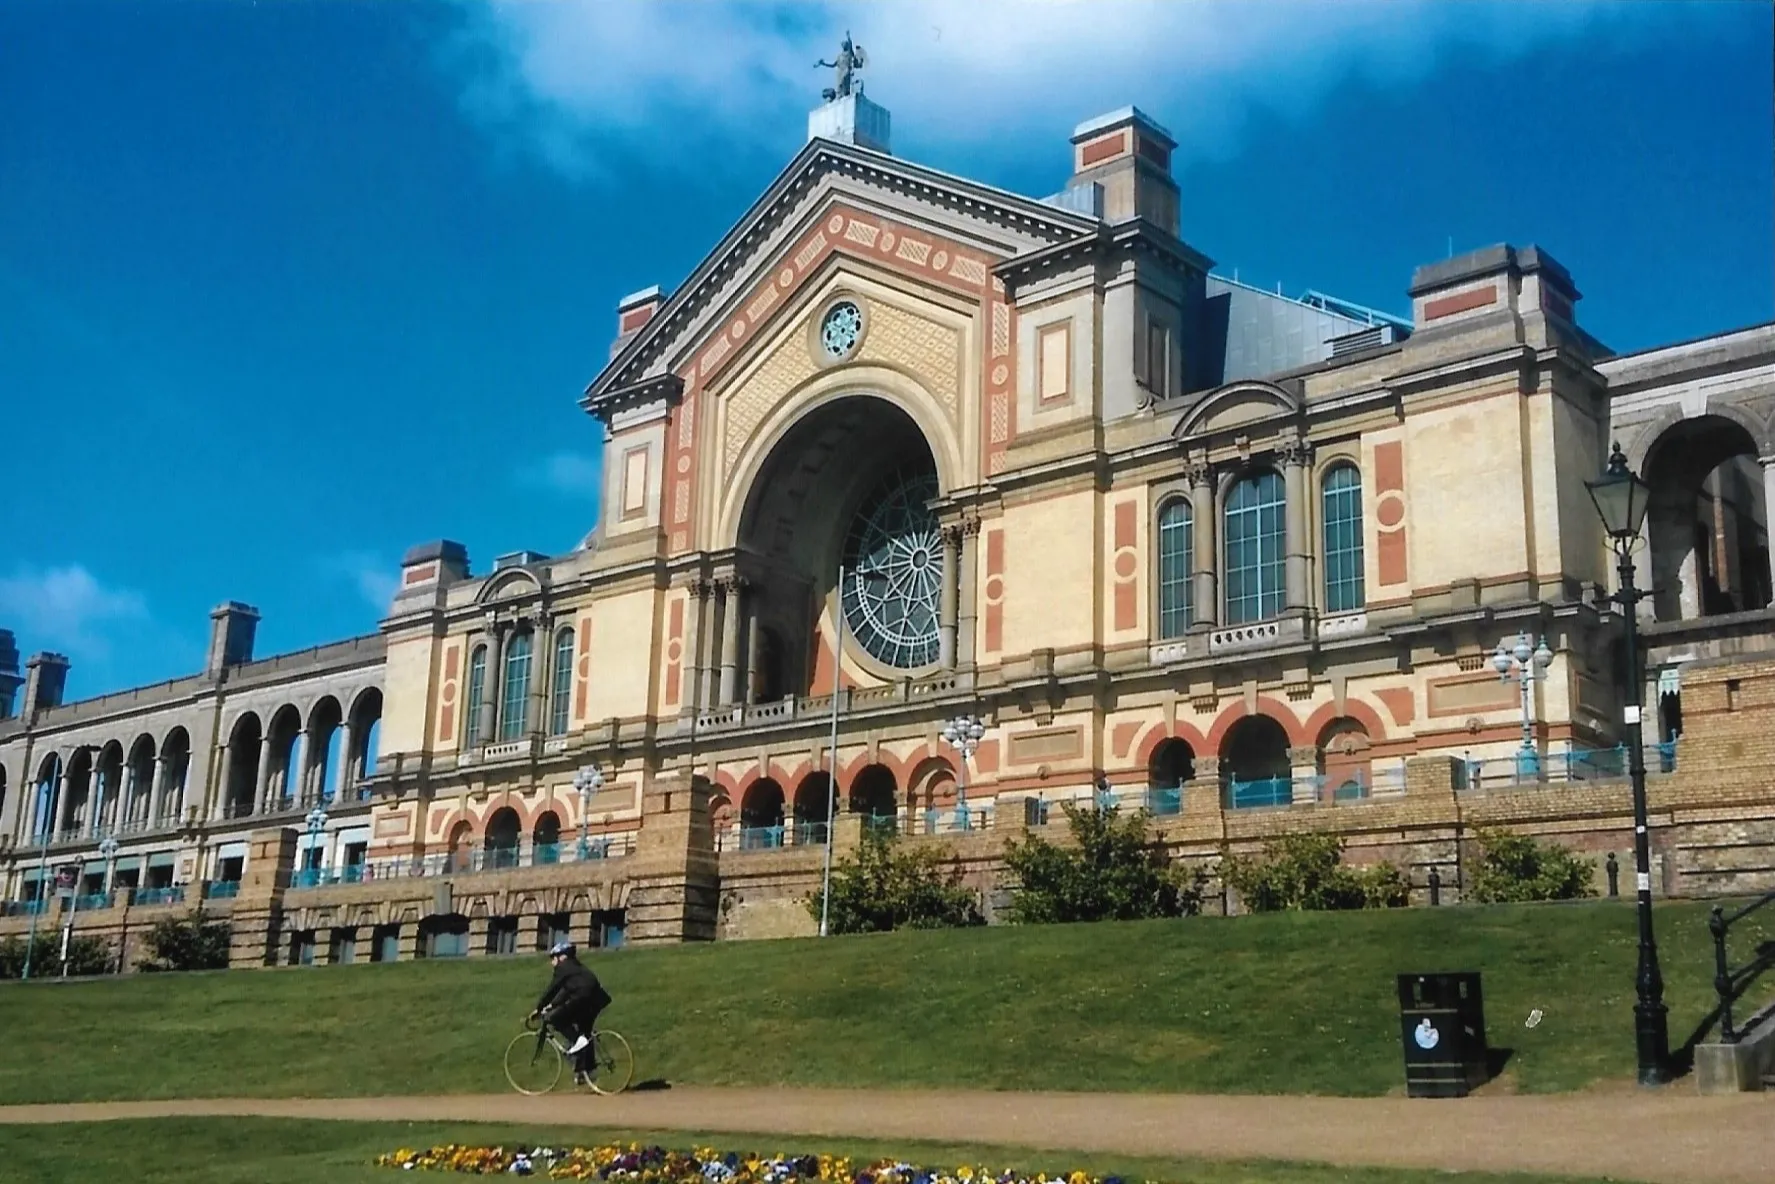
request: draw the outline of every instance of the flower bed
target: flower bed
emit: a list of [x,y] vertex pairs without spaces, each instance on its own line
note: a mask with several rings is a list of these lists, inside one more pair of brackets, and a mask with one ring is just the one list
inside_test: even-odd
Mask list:
[[827,1156],[764,1157],[747,1153],[721,1153],[705,1149],[687,1153],[656,1147],[489,1147],[450,1144],[425,1150],[401,1149],[377,1159],[378,1166],[414,1171],[454,1172],[462,1174],[540,1176],[553,1179],[605,1180],[618,1184],[789,1184],[796,1181],[818,1181],[824,1184],[1125,1184],[1119,1177],[1098,1178],[1076,1171],[1064,1176],[1030,1175],[965,1166],[949,1170],[922,1168],[904,1162],[885,1161],[859,1166],[847,1159]]

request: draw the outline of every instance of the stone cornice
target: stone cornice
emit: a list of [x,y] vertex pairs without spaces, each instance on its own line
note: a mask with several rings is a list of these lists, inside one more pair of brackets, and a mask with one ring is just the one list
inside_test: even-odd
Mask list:
[[595,396],[589,391],[579,400],[582,409],[602,420],[607,428],[614,427],[614,421],[624,413],[656,403],[669,407],[677,404],[683,398],[684,380],[676,374],[666,373],[622,386],[612,387]]

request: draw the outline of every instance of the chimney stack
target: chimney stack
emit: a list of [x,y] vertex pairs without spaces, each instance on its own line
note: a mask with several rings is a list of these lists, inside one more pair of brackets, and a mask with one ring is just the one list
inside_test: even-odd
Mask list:
[[205,673],[212,678],[219,675],[224,669],[251,661],[256,627],[261,615],[256,608],[239,602],[227,601],[213,609],[210,615],[212,623]]
[[0,630],[0,719],[10,718],[14,714],[17,691],[24,681],[19,672],[19,654],[16,646],[14,634],[8,630]]
[[409,548],[402,560],[400,580],[390,615],[444,604],[444,593],[452,585],[470,577],[468,552],[462,543],[450,540],[438,540]]
[[66,656],[50,652],[42,652],[31,657],[27,663],[25,686],[25,698],[21,714],[29,722],[37,713],[62,705],[70,663]]
[[1095,183],[1103,188],[1103,218],[1112,223],[1142,217],[1174,235],[1180,234],[1179,191],[1169,169],[1175,141],[1162,126],[1135,107],[1130,106],[1079,124],[1070,140],[1074,148],[1074,172],[1068,189]]
[[624,297],[618,305],[619,327],[618,336],[611,346],[610,357],[614,358],[652,318],[665,302],[660,286],[654,285]]

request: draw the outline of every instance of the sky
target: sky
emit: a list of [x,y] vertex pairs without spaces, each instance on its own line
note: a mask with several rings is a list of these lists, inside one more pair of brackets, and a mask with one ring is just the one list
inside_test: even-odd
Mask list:
[[1134,102],[1175,135],[1183,237],[1242,280],[1296,294],[1309,288],[1403,315],[1413,267],[1496,242],[1541,245],[1569,268],[1582,294],[1580,322],[1621,353],[1775,319],[1775,32],[1768,3],[1182,0],[924,0],[839,4],[528,0],[495,4],[374,0],[11,0],[0,4],[0,417],[15,467],[0,501],[0,619],[25,654],[51,649],[71,656],[70,698],[186,675],[201,666],[211,606],[233,598],[259,607],[261,656],[375,631],[406,547],[442,536],[465,543],[476,571],[510,550],[568,551],[596,524],[601,429],[576,403],[608,355],[619,298],[656,282],[670,292],[794,156],[846,29],[867,52],[866,94],[892,111],[896,155],[1039,198],[1064,187],[1076,123]]

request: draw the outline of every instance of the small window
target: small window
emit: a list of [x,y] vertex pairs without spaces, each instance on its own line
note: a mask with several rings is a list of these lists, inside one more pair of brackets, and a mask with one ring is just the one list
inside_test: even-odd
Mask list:
[[820,328],[820,344],[827,357],[834,360],[846,359],[855,349],[860,339],[862,330],[862,314],[858,306],[852,301],[840,301],[829,309],[822,320]]
[[1337,465],[1325,477],[1322,488],[1322,504],[1325,594],[1325,612],[1334,614],[1354,612],[1363,609],[1365,602],[1361,476],[1353,465]]
[[1177,499],[1166,504],[1159,514],[1158,564],[1159,636],[1166,639],[1181,637],[1191,625],[1193,602],[1192,582],[1194,527],[1192,506],[1187,500]]
[[556,736],[564,735],[568,729],[570,717],[570,704],[574,673],[575,636],[572,629],[563,629],[557,634],[554,658],[550,713],[550,734]]
[[466,703],[467,723],[464,731],[471,744],[478,741],[480,708],[486,691],[487,648],[480,645],[474,650],[470,660]]
[[525,730],[531,671],[532,637],[527,631],[513,635],[508,644],[504,659],[504,688],[499,733],[501,741],[513,741],[523,735]]

